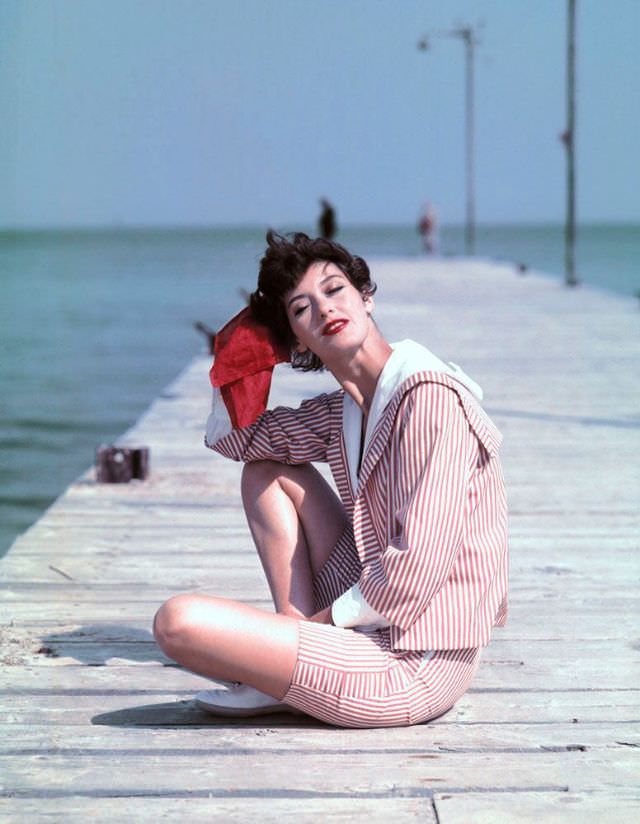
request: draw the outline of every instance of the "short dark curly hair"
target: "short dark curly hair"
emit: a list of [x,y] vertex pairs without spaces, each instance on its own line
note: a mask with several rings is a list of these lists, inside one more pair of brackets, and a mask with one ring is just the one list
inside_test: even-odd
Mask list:
[[370,296],[376,291],[376,284],[372,282],[368,265],[361,257],[353,255],[339,243],[323,238],[312,239],[301,231],[284,236],[270,230],[266,234],[267,248],[260,264],[257,290],[250,295],[250,307],[255,318],[270,329],[278,340],[292,351],[292,367],[307,371],[324,369],[322,361],[310,350],[302,354],[293,351],[296,342],[288,320],[284,303],[284,296],[297,285],[304,274],[313,263],[323,261],[334,263],[363,295]]

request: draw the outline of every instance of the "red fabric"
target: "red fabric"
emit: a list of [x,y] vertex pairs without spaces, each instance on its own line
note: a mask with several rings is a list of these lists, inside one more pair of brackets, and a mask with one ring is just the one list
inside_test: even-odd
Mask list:
[[231,319],[216,335],[214,347],[214,362],[209,374],[212,386],[219,387],[233,427],[241,428],[253,423],[266,408],[273,369],[276,364],[289,361],[289,353],[285,347],[275,341],[269,329],[255,320],[247,307]]

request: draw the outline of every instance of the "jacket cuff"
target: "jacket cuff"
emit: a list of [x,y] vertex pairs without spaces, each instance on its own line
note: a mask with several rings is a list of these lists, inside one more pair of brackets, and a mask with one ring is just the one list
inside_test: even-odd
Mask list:
[[368,626],[376,628],[382,628],[390,626],[390,622],[373,608],[364,598],[357,583],[333,602],[331,609],[332,620],[334,625],[345,628],[360,626]]
[[232,430],[232,426],[230,418],[219,388],[214,387],[213,391],[211,412],[208,417],[206,426],[205,443],[208,447],[212,448],[218,440],[229,434]]

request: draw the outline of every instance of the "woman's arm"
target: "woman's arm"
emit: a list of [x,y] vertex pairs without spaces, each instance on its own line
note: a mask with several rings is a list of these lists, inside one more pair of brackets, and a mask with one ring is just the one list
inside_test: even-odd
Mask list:
[[297,464],[327,460],[327,450],[335,431],[340,429],[342,398],[341,392],[320,395],[305,401],[296,409],[281,407],[265,411],[252,425],[232,431],[228,416],[224,424],[224,405],[221,399],[216,400],[214,391],[214,405],[207,426],[205,444],[226,457],[240,461],[272,460],[288,464]]

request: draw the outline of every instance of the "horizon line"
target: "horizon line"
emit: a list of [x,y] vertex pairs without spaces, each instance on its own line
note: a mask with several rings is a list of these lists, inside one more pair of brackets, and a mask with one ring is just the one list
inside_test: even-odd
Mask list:
[[[270,228],[274,228],[273,224],[257,222],[241,223],[160,223],[138,224],[130,223],[49,225],[23,226],[0,226],[0,235],[40,233],[56,233],[93,232],[106,233],[110,232],[207,231],[226,231],[257,230],[264,231]],[[565,220],[524,220],[522,221],[485,221],[476,223],[476,229],[515,228],[538,228],[561,227],[565,225]],[[352,222],[342,224],[340,231],[371,229],[391,229],[414,228],[414,222]],[[614,219],[608,218],[584,220],[578,223],[577,228],[601,226],[640,226],[640,219]],[[440,230],[465,230],[465,222],[453,222],[440,225]],[[284,232],[297,231],[286,222],[282,222],[280,230]],[[300,229],[310,228],[310,223],[300,222]]]

